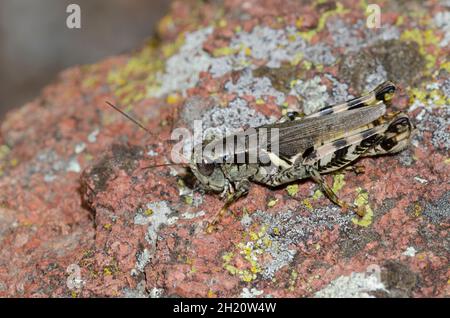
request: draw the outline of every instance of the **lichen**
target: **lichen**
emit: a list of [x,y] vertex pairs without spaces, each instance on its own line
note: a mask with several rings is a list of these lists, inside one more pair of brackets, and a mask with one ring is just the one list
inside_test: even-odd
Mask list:
[[343,48],[346,54],[359,51],[364,48],[379,42],[397,39],[400,37],[400,31],[396,26],[388,25],[384,27],[371,29],[367,28],[365,20],[359,20],[353,24],[348,24],[341,19],[333,19],[327,22],[327,29],[331,34],[334,42],[334,46],[338,48]]
[[293,85],[290,95],[299,96],[303,101],[303,112],[307,115],[311,114],[326,106],[326,103],[329,98],[327,91],[327,87],[321,84],[321,79],[319,76],[315,76],[313,79],[304,81],[302,80],[296,80]]
[[159,201],[155,202],[151,202],[146,205],[147,209],[150,209],[154,212],[148,218],[150,223],[147,229],[146,237],[145,238],[152,248],[154,248],[158,237],[158,233],[161,227],[165,225],[170,225],[174,223],[177,219],[177,217],[173,216],[173,212],[166,201]]
[[376,297],[370,294],[374,292],[381,291],[387,292],[385,287],[378,274],[358,273],[353,272],[348,276],[341,276],[332,281],[329,285],[315,293],[313,297],[322,298],[373,298]]
[[[303,216],[295,214],[291,211],[283,211],[272,214],[262,211],[257,211],[251,215],[251,222],[245,222],[246,229],[243,240],[236,245],[234,250],[228,253],[223,256],[224,266],[232,275],[240,275],[241,279],[245,281],[252,281],[260,277],[267,280],[272,279],[277,271],[291,263],[297,253],[294,247],[296,245],[314,238],[314,233],[318,230],[332,229],[337,224],[343,228],[347,228],[350,220],[349,216],[343,215],[337,207],[328,207],[313,210],[309,216]],[[248,267],[244,269],[239,269],[233,265],[238,255],[243,255]],[[269,258],[265,257],[270,254]]]
[[291,184],[293,185],[288,185],[286,188],[287,191],[289,195],[293,197],[298,193],[299,189],[298,184]]
[[361,188],[356,188],[357,196],[355,199],[354,204],[358,207],[363,207],[365,212],[364,216],[362,218],[360,217],[356,217],[352,218],[352,222],[357,225],[364,227],[368,227],[372,222],[373,216],[373,211],[369,204],[368,203],[368,192],[364,190]]
[[281,105],[285,99],[285,95],[281,92],[275,89],[272,85],[271,80],[267,77],[255,77],[250,69],[246,68],[241,73],[241,75],[236,83],[230,81],[225,84],[225,90],[229,93],[236,94],[240,97],[248,96],[253,96],[257,101],[261,99],[264,101],[267,101],[267,97],[271,96],[275,97],[276,103]]

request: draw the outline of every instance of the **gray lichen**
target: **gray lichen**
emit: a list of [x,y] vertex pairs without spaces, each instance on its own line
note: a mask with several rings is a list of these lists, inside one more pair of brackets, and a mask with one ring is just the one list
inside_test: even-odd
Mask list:
[[386,292],[385,286],[378,275],[365,273],[352,273],[348,276],[341,276],[332,281],[329,285],[314,294],[314,297],[319,298],[375,298],[371,293],[379,291]]
[[291,247],[314,238],[314,233],[319,229],[332,229],[336,224],[343,228],[349,227],[351,217],[347,215],[343,215],[337,207],[327,207],[313,210],[309,216],[296,215],[291,211],[280,212],[275,214],[271,214],[263,211],[257,211],[252,216],[252,223],[260,224],[268,229],[266,231],[270,237],[271,245],[264,251],[272,256],[272,260],[262,265],[262,272],[261,274],[264,279],[271,279],[278,270],[291,263],[297,251]]
[[434,223],[449,222],[450,220],[450,191],[444,194],[441,198],[432,203],[427,202],[423,210],[423,215],[425,216]]
[[[185,42],[177,52],[167,60],[164,72],[158,75],[159,88],[148,92],[152,96],[159,97],[178,90],[184,94],[186,89],[195,86],[198,81],[200,72],[207,71],[215,77],[220,77],[232,71],[241,70],[248,67],[254,69],[261,65],[254,65],[253,60],[261,60],[266,61],[266,66],[273,68],[280,67],[282,62],[291,62],[300,56],[306,60],[317,64],[332,65],[336,60],[328,46],[324,44],[311,45],[302,38],[294,27],[289,27],[285,29],[273,29],[269,27],[256,26],[251,32],[242,31],[237,32],[231,40],[229,47],[231,54],[215,57],[203,50],[203,44],[213,32],[212,26],[186,34]],[[260,83],[265,86],[269,83]]]
[[[431,141],[433,145],[436,149],[448,151],[450,150],[450,132],[447,127],[450,127],[450,107],[446,107],[435,110],[430,109],[421,105],[414,104],[411,106],[415,108],[419,107],[423,107],[423,110],[419,113],[418,117],[417,127],[419,131],[419,134],[421,134],[426,131],[431,132],[432,136]],[[419,139],[420,135],[416,137]]]
[[159,75],[158,79],[161,85],[157,91],[151,93],[152,96],[158,97],[176,91],[183,91],[188,88],[196,85],[201,71],[207,71],[212,64],[212,59],[208,53],[203,50],[203,44],[207,38],[213,31],[213,27],[208,27],[191,33],[187,33],[185,37],[185,42],[177,54],[175,54],[166,61],[165,73]]
[[350,25],[339,19],[330,19],[327,23],[327,27],[331,34],[334,42],[334,46],[338,48],[344,48],[345,52],[355,52],[361,50],[362,48],[370,46],[380,41],[384,41],[396,39],[400,38],[400,32],[397,27],[390,25],[379,28],[367,28],[365,20],[359,20],[355,23]]
[[207,110],[202,116],[203,132],[204,130],[203,138],[207,140],[216,137],[223,137],[247,125],[251,127],[255,127],[273,122],[275,119],[270,119],[254,110],[255,109],[249,107],[247,102],[241,98],[237,98],[229,103],[228,107],[215,106]]
[[450,43],[450,12],[446,11],[447,12],[438,12],[434,17],[434,22],[438,28],[439,27],[444,32],[444,36],[440,43],[439,43],[441,47],[447,47]]
[[160,201],[147,204],[147,208],[152,211],[150,218],[150,224],[147,229],[146,239],[151,246],[154,247],[158,238],[158,232],[160,228],[164,225],[171,225],[177,220],[177,216],[172,216],[173,212],[171,208],[168,205],[167,201]]
[[271,96],[275,97],[276,103],[281,105],[285,99],[285,95],[281,92],[277,90],[273,87],[271,82],[269,78],[265,77],[254,77],[252,73],[251,69],[247,68],[241,72],[241,75],[236,83],[230,81],[225,84],[225,90],[230,93],[234,93],[241,97],[248,95],[252,96],[256,99],[262,99],[267,100],[266,97]]

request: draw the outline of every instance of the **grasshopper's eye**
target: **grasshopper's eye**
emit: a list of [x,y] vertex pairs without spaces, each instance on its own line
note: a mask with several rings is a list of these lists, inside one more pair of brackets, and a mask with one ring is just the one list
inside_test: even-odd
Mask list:
[[209,176],[214,172],[214,169],[215,167],[213,163],[197,163],[197,167],[199,171],[202,175]]

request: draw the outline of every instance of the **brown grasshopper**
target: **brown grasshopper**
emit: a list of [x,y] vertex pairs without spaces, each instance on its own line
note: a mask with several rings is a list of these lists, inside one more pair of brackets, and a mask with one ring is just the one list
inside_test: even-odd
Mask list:
[[[252,182],[274,187],[307,178],[312,178],[330,200],[345,210],[350,208],[360,216],[364,216],[364,210],[341,200],[324,180],[322,175],[344,168],[361,157],[396,153],[408,147],[412,133],[415,128],[406,114],[399,112],[386,114],[386,104],[389,105],[396,88],[392,82],[384,82],[366,95],[338,104],[326,107],[313,114],[303,117],[298,112],[289,112],[275,123],[247,129],[206,144],[199,145],[197,149],[210,151],[194,151],[189,164],[190,169],[205,190],[220,193],[226,201],[220,215],[234,202],[248,193]],[[145,130],[141,124],[112,105],[107,103]]]

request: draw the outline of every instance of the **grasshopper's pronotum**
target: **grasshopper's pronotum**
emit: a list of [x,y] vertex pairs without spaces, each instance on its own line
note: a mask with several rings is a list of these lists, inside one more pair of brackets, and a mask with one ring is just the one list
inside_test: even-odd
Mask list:
[[[206,148],[215,149],[231,140],[235,142],[239,137],[243,141],[240,147],[233,145],[224,150],[198,154],[194,153],[190,160],[189,166],[195,176],[205,189],[215,192],[221,192],[226,201],[221,213],[232,203],[248,192],[252,182],[274,187],[310,177],[316,182],[331,201],[345,209],[350,208],[360,215],[364,215],[364,210],[341,200],[325,182],[321,175],[343,168],[362,156],[372,156],[399,152],[408,146],[414,127],[406,114],[399,112],[386,114],[386,104],[389,104],[396,88],[392,82],[384,82],[369,93],[343,103],[326,107],[315,113],[304,117],[295,112],[291,112],[281,118],[275,123],[249,129],[203,145],[202,149]],[[258,156],[256,161],[249,161],[250,153],[255,150],[250,144],[253,135],[258,141],[256,145]],[[260,135],[268,130],[276,130],[278,138],[274,141],[266,137],[261,140]],[[263,163],[261,159],[261,154],[267,159]],[[238,157],[244,158],[240,161],[234,159]],[[277,149],[276,153],[271,149]]]

